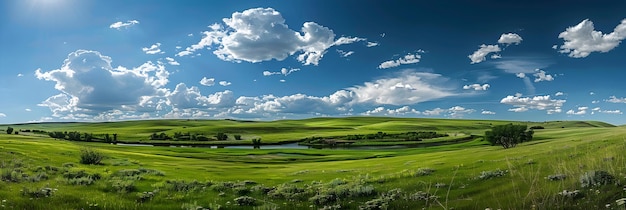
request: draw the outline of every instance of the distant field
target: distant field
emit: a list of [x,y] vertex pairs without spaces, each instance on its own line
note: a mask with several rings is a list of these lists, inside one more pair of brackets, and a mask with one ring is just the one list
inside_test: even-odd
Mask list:
[[[422,209],[624,209],[614,201],[626,197],[626,190],[623,185],[626,181],[626,128],[600,122],[580,121],[545,122],[522,122],[465,120],[355,117],[351,118],[322,118],[266,122],[164,120],[100,123],[57,123],[10,125],[17,129],[38,129],[50,131],[74,131],[100,133],[117,133],[123,138],[142,139],[154,132],[221,132],[262,137],[264,141],[276,142],[314,136],[327,136],[383,132],[430,131],[481,135],[493,125],[512,123],[545,127],[535,131],[535,140],[509,149],[489,145],[480,138],[467,142],[423,148],[376,150],[285,149],[265,150],[119,146],[101,143],[73,142],[36,136],[0,134],[0,202],[7,209],[195,209],[201,207],[214,209],[266,209]],[[580,177],[595,170],[605,171],[613,177],[610,183],[583,188]],[[80,149],[90,148],[106,155],[102,165],[85,165],[79,163]],[[580,197],[569,197],[557,194],[564,191],[580,190]],[[550,175],[563,175],[564,179],[551,182]]]

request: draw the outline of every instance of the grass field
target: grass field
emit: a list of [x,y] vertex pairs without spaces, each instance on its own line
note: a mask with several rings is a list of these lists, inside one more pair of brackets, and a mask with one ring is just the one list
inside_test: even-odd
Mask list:
[[[556,122],[511,122],[515,123],[543,126],[547,129],[536,130],[534,140],[510,149],[489,145],[480,137],[468,142],[438,146],[406,149],[368,150],[266,149],[261,150],[123,146],[100,143],[73,142],[38,136],[0,134],[0,208],[15,209],[195,209],[199,207],[212,209],[485,209],[624,209],[624,205],[616,201],[626,197],[626,159],[623,154],[626,149],[626,127],[618,127],[601,122],[579,121]],[[74,131],[96,133],[118,133],[123,140],[145,140],[152,132],[195,132],[241,134],[244,138],[259,137],[267,143],[299,139],[312,136],[330,136],[382,132],[430,131],[481,135],[493,125],[512,123],[504,121],[357,117],[353,118],[322,118],[265,122],[246,122],[227,120],[159,120],[104,123],[57,123],[10,125],[16,129],[39,129],[49,131]],[[86,148],[102,153],[105,157],[100,165],[79,164],[82,149]]]

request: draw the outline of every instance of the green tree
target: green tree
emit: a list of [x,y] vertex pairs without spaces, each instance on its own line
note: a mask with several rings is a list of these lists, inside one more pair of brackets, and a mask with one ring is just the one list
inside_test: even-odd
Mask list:
[[242,140],[241,135],[235,134],[234,136],[235,140]]
[[504,125],[494,126],[491,131],[485,131],[485,139],[493,145],[502,145],[505,149],[508,148],[514,147],[519,143],[531,140],[535,131],[531,130],[527,130],[527,125],[520,125],[506,124]]
[[227,140],[228,138],[228,136],[224,133],[220,132],[219,131],[215,137],[219,140]]
[[12,134],[14,129],[12,127],[8,127],[6,131],[7,133],[8,134]]

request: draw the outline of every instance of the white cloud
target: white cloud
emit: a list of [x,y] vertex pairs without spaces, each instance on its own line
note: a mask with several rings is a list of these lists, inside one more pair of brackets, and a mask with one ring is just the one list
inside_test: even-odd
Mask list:
[[595,95],[595,92],[590,92],[589,95]]
[[27,108],[26,107],[25,111],[29,112],[33,111],[31,109]]
[[525,78],[526,76],[526,74],[521,72],[519,73],[514,74],[517,76],[515,77],[521,78]]
[[549,81],[553,81],[554,79],[555,78],[551,75],[547,75],[545,71],[538,69],[536,69],[534,74],[532,75],[536,77],[535,78],[534,82]]
[[612,103],[626,103],[626,98],[618,98],[615,96],[610,96],[610,98],[604,101],[606,101]]
[[467,90],[469,89],[473,89],[477,91],[483,91],[487,90],[490,86],[489,84],[482,84],[484,85],[478,84],[470,84],[472,85],[467,85],[463,86],[463,89]]
[[485,61],[487,56],[491,53],[496,53],[501,51],[500,47],[497,45],[488,45],[482,44],[478,50],[473,53],[473,54],[468,56],[469,59],[470,57],[471,63],[472,64],[479,63]]
[[0,117],[6,117],[7,115],[3,113],[0,113]]
[[562,92],[557,92],[556,91],[555,96],[562,96],[565,94]]
[[20,73],[16,75],[18,76],[16,77],[23,77],[24,75]]
[[448,109],[449,116],[453,118],[462,118],[464,115],[473,113],[476,110],[472,109],[468,109],[464,107],[459,106],[455,106]]
[[179,63],[174,59],[170,57],[166,57],[165,60],[169,63],[167,64],[172,65],[176,66],[181,64]]
[[127,28],[136,24],[139,24],[139,21],[135,20],[128,20],[130,21],[123,22],[119,21],[112,24],[109,27],[113,29],[117,29],[120,30],[122,28]]
[[598,100],[594,100],[590,103],[595,104],[600,103],[600,101]]
[[416,104],[422,102],[429,101],[457,95],[448,88],[444,86],[448,79],[443,77],[439,74],[422,72],[404,71],[394,77],[379,79],[372,82],[367,82],[362,85],[355,86],[347,89],[355,94],[355,102],[362,103],[384,104],[399,105]]
[[375,42],[367,42],[366,46],[369,47],[374,47],[379,45],[379,43]]
[[552,49],[556,49],[554,50],[558,49],[558,45],[554,45],[553,44]]
[[440,108],[436,108],[431,110],[426,110],[422,112],[423,115],[430,116],[438,116],[447,111],[447,110]]
[[412,114],[420,114],[421,112],[411,108],[408,106],[404,106],[396,109],[386,109],[383,107],[377,107],[372,110],[368,110],[362,114],[366,115],[381,115],[396,116]]
[[120,66],[115,69],[111,67],[112,58],[102,55],[96,51],[79,50],[69,54],[60,69],[43,72],[38,68],[35,73],[37,79],[56,82],[55,89],[60,90],[60,94],[50,97],[38,105],[50,108],[54,116],[73,116],[94,115],[95,113],[125,108],[130,109],[138,109],[141,101],[148,97],[162,93],[162,87],[168,83],[169,72],[161,65],[156,65],[151,62],[147,62],[136,68],[130,69]]
[[284,82],[282,83],[286,82],[286,80],[282,79],[280,80],[278,81],[280,82]]
[[219,84],[223,86],[228,86],[232,84],[231,82],[224,81],[220,81]]
[[167,94],[168,104],[171,105],[177,109],[189,109],[205,107],[224,107],[231,106],[235,104],[235,98],[233,92],[229,90],[226,90],[222,92],[217,92],[213,94],[207,96],[203,96],[198,88],[194,86],[188,88],[184,83],[181,83],[176,86],[175,90]]
[[141,50],[147,54],[163,54],[164,52],[159,48],[161,45],[161,43],[156,43],[152,45],[148,48],[148,47],[141,48],[143,49]]
[[515,107],[517,108],[512,108],[508,109],[508,111],[517,112],[525,112],[529,110],[528,108],[524,107]]
[[299,32],[287,27],[286,21],[280,13],[272,8],[255,8],[233,13],[231,17],[222,19],[227,28],[215,24],[211,26],[212,31],[203,32],[204,36],[200,42],[189,47],[184,51],[179,52],[177,56],[191,55],[194,51],[216,45],[220,45],[212,52],[219,58],[226,61],[240,62],[244,61],[253,63],[272,60],[282,61],[289,56],[299,53],[296,58],[305,65],[317,65],[329,48],[333,46],[347,44],[366,40],[358,37],[341,37],[336,40],[334,32],[330,29],[313,22],[305,22]]
[[281,70],[277,72],[264,71],[263,74],[263,76],[280,75],[288,76],[290,74],[296,72],[300,70],[299,68],[293,68],[289,69],[285,68],[281,68]]
[[609,34],[605,34],[600,31],[595,31],[593,22],[588,19],[586,19],[575,26],[568,27],[565,31],[560,33],[558,37],[564,40],[564,44],[560,46],[559,53],[568,53],[568,57],[579,58],[587,57],[591,52],[608,52],[617,47],[626,37],[626,19],[623,19],[619,25]]
[[503,57],[499,54],[494,54],[492,55],[491,56],[492,59],[498,59]]
[[353,52],[355,51],[349,51],[337,50],[337,51],[341,56],[342,57],[347,57],[355,53]]
[[383,69],[396,67],[405,64],[412,64],[420,62],[421,57],[422,56],[417,53],[413,54],[408,54],[403,57],[393,60],[386,61],[382,63],[378,66],[379,69]]
[[212,78],[203,77],[200,82],[201,85],[207,86],[211,86],[215,85],[215,80],[216,79]]
[[576,111],[574,110],[568,110],[566,113],[566,114],[571,115],[582,115],[586,114],[588,109],[590,108],[586,107],[578,107]]
[[492,111],[484,110],[480,113],[483,115],[495,115],[496,113]]
[[349,44],[356,42],[362,41],[366,41],[366,39],[357,37],[341,37],[335,41],[334,45],[336,46],[340,45]]
[[567,100],[551,99],[550,95],[529,97],[523,97],[519,95],[513,96],[510,95],[500,100],[500,103],[514,106],[516,108],[509,109],[509,111],[520,112],[527,111],[531,109],[540,110],[546,110],[547,114],[559,113],[563,110],[561,108],[566,101]]
[[497,43],[509,45],[512,44],[519,45],[523,39],[522,38],[522,37],[517,34],[513,33],[507,33],[501,35]]
[[606,114],[620,114],[620,115],[624,113],[620,110],[601,110],[598,112]]

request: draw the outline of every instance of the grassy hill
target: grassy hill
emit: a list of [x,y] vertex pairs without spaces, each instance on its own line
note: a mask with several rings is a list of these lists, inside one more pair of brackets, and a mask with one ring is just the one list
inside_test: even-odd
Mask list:
[[[61,141],[35,136],[0,134],[0,203],[10,209],[193,209],[200,207],[214,209],[282,209],[486,209],[624,209],[615,201],[625,197],[626,169],[626,128],[600,122],[578,121],[555,121],[551,122],[530,122],[529,126],[541,125],[546,129],[535,130],[535,140],[507,149],[489,145],[479,138],[469,142],[431,147],[406,149],[366,150],[265,149],[261,150],[121,146],[99,143]],[[468,132],[480,134],[494,125],[509,123],[528,123],[501,121],[392,118],[353,117],[349,118],[321,118],[264,122],[246,122],[227,120],[157,120],[107,123],[54,123],[11,125],[17,129],[74,130],[85,132],[117,132],[121,135],[144,135],[153,132],[174,132],[187,129],[243,133],[276,140],[305,137],[311,135],[330,136],[340,134],[377,132],[405,132],[409,130],[434,130],[444,132]],[[81,149],[89,148],[101,153],[106,157],[100,165],[79,164]],[[595,180],[592,171],[604,171],[609,175],[599,177],[607,182],[594,182],[588,187],[589,180]]]

